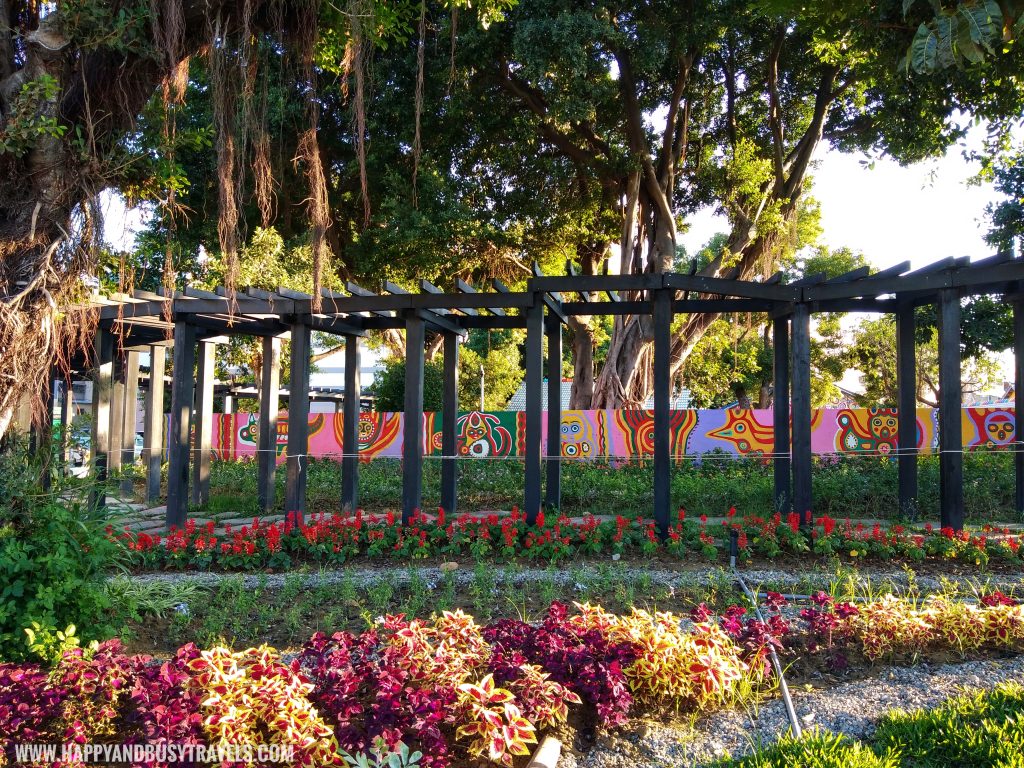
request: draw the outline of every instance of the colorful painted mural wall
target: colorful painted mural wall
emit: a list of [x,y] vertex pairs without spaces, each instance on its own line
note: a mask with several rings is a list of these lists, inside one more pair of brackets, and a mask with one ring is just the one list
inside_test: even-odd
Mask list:
[[[771,410],[675,410],[670,415],[671,449],[677,460],[716,451],[745,456],[769,456],[775,452]],[[641,410],[563,411],[561,425],[561,453],[565,458],[619,460],[653,455],[653,411]],[[858,453],[888,454],[896,451],[898,422],[896,409],[816,409],[812,415],[812,450],[817,454]],[[457,454],[467,458],[502,458],[523,456],[525,452],[525,414],[521,412],[461,412],[457,425]],[[358,451],[362,460],[402,456],[403,413],[361,412],[358,433]],[[963,444],[967,448],[1008,446],[1014,439],[1014,412],[1012,408],[967,408],[962,410]],[[240,413],[215,415],[213,440],[216,456],[225,459],[255,457],[258,441],[258,415]],[[339,457],[345,453],[342,414],[312,414],[309,421],[309,454],[316,457]],[[917,409],[917,448],[928,453],[938,445],[937,412],[932,409]],[[441,413],[424,413],[424,453],[441,456]],[[283,412],[278,421],[277,452],[283,462],[287,443],[287,418]]]

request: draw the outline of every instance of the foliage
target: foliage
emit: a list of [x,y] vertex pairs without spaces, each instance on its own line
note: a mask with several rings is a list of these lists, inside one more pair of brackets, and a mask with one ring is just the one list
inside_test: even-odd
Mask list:
[[120,559],[120,548],[112,543],[104,533],[105,522],[100,515],[75,503],[43,498],[30,513],[0,533],[0,569],[4,574],[3,585],[0,589],[0,658],[22,658],[26,651],[24,629],[37,623],[44,632],[73,624],[77,626],[84,640],[103,637],[108,631],[106,616],[110,601],[102,582],[109,568]]
[[[921,22],[906,54],[904,68],[923,74],[949,67],[980,63],[1024,30],[1024,8],[1018,4],[1015,10],[1016,18],[1004,14],[1003,7],[994,0],[958,0],[950,9],[933,2],[934,18]],[[904,16],[916,4],[915,0],[903,0]]]
[[990,693],[969,692],[951,699],[941,706],[931,709],[908,712],[893,711],[880,721],[874,739],[876,751],[886,749],[898,754],[905,765],[910,764],[924,768],[937,768],[954,765],[1012,765],[1019,760],[1024,746],[1024,687],[1017,683],[1002,683]]
[[[855,329],[852,340],[843,355],[849,366],[860,373],[865,392],[858,399],[858,405],[895,407],[898,401],[896,339],[896,322],[892,316],[862,320]],[[964,397],[985,391],[1001,380],[999,361],[981,346],[979,337],[985,325],[981,315],[992,304],[981,302],[972,305],[976,311],[965,313],[964,328],[974,328],[975,346],[967,351],[961,365],[961,384]],[[922,332],[926,338],[917,340],[915,345],[916,397],[919,405],[937,407],[939,391],[939,345],[937,332],[922,322]],[[1005,317],[1002,308],[993,307],[997,318]],[[973,314],[979,316],[972,321]]]
[[504,410],[507,406],[509,399],[518,388],[524,377],[518,349],[515,343],[503,346],[497,346],[479,353],[471,347],[461,349],[459,355],[459,408],[465,411],[480,410],[480,369],[483,368],[484,386],[484,410]]
[[918,766],[922,768],[944,768],[948,766],[1008,766],[1016,763],[1024,745],[1024,729],[1021,725],[1021,717],[1024,712],[1024,688],[1013,682],[999,684],[990,692],[968,691],[932,708],[909,710],[893,710],[882,718],[869,742],[855,741],[817,729],[807,734],[801,740],[786,737],[743,758],[715,763],[716,768],[898,768],[902,766]]
[[46,663],[53,663],[60,659],[65,652],[79,646],[79,639],[76,634],[76,627],[72,624],[62,630],[58,630],[52,627],[41,625],[37,622],[33,621],[31,626],[25,628],[29,650],[36,656]]
[[901,764],[896,755],[890,753],[879,756],[868,747],[858,742],[852,742],[842,736],[817,729],[810,732],[801,739],[785,736],[775,743],[741,759],[725,761],[715,764],[715,768],[900,768]]
[[[391,358],[383,361],[380,369],[376,372],[373,384],[374,408],[382,412],[405,412],[405,402],[406,360],[398,358]],[[441,411],[443,406],[444,374],[443,361],[425,361],[423,369],[423,411]]]
[[32,148],[41,137],[61,138],[66,132],[68,127],[60,123],[55,117],[47,116],[40,108],[41,103],[55,99],[59,90],[59,82],[51,75],[45,73],[24,83],[11,103],[11,114],[0,130],[0,155],[7,153],[20,157]]

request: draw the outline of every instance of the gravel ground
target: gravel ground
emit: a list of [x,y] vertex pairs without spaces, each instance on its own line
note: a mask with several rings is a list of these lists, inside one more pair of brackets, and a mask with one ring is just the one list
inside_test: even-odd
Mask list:
[[[1024,657],[938,666],[920,665],[915,667],[884,669],[878,677],[812,692],[793,691],[794,705],[805,727],[817,727],[856,738],[870,736],[874,731],[876,722],[891,709],[933,708],[965,688],[989,690],[999,683],[1011,680],[1024,681]],[[762,704],[758,710],[721,712],[696,722],[693,727],[646,722],[611,735],[600,736],[594,748],[582,754],[565,746],[558,768],[632,768],[636,766],[701,766],[728,755],[735,757],[750,753],[757,744],[769,744],[788,731],[789,725],[781,699]]]
[[[325,570],[300,575],[307,587],[335,584],[349,578],[356,586],[366,586],[387,577],[395,586],[408,582],[413,573],[429,584],[439,582],[442,573],[437,566],[381,568],[361,567]],[[779,591],[804,591],[812,588],[827,589],[836,578],[835,572],[817,568],[804,570],[760,569],[744,569],[740,571],[752,589],[766,584]],[[656,583],[678,587],[718,583],[731,578],[723,567],[705,567],[682,571],[656,568],[638,568],[634,562],[609,562],[611,573],[621,578],[644,575]],[[589,564],[551,569],[528,567],[495,567],[493,573],[496,582],[517,584],[553,580],[559,584],[570,585],[582,579],[592,579],[609,573]],[[925,575],[914,576],[914,582],[918,589],[925,592],[941,590],[943,581],[957,583],[963,591],[984,586],[990,589],[1024,592],[1024,572],[1018,574],[978,575],[937,578]],[[899,588],[909,585],[907,573],[901,569],[874,567],[858,567],[856,574],[860,591],[876,591],[887,583]],[[212,572],[185,571],[135,574],[130,577],[137,582],[173,582],[189,580],[208,586],[215,586],[225,579],[237,575]],[[268,588],[280,588],[285,584],[286,574],[244,574],[244,585],[253,588],[263,584]],[[470,584],[474,578],[473,564],[467,563],[454,570],[458,584]]]

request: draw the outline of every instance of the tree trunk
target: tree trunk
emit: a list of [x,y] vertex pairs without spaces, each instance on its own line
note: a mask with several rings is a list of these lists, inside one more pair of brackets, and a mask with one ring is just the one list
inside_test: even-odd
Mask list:
[[568,323],[570,329],[574,368],[569,407],[571,409],[590,409],[593,403],[594,391],[594,348],[595,344],[594,333],[588,322],[590,318],[584,317],[570,316]]

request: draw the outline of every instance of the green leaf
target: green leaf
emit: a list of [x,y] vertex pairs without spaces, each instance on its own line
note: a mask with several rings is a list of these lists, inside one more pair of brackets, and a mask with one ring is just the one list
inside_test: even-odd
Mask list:
[[960,5],[957,10],[958,15],[965,23],[970,33],[970,39],[976,44],[983,47],[990,52],[992,51],[992,43],[1001,36],[1001,16],[998,5],[993,0],[987,2],[974,5]]
[[922,23],[916,32],[910,48],[910,59],[913,70],[919,73],[927,73],[933,71],[936,67],[936,61],[938,41],[935,35],[926,23]]
[[959,63],[955,43],[958,26],[955,16],[938,16],[934,21],[937,41],[936,52],[936,62],[937,68],[942,69],[955,65]]
[[903,0],[902,7],[902,12],[905,18],[909,10],[916,1],[917,0]]
[[966,24],[960,24],[957,32],[956,49],[956,53],[973,63],[978,63],[984,60],[984,51],[979,46],[973,38],[973,33],[970,29],[970,25]]

